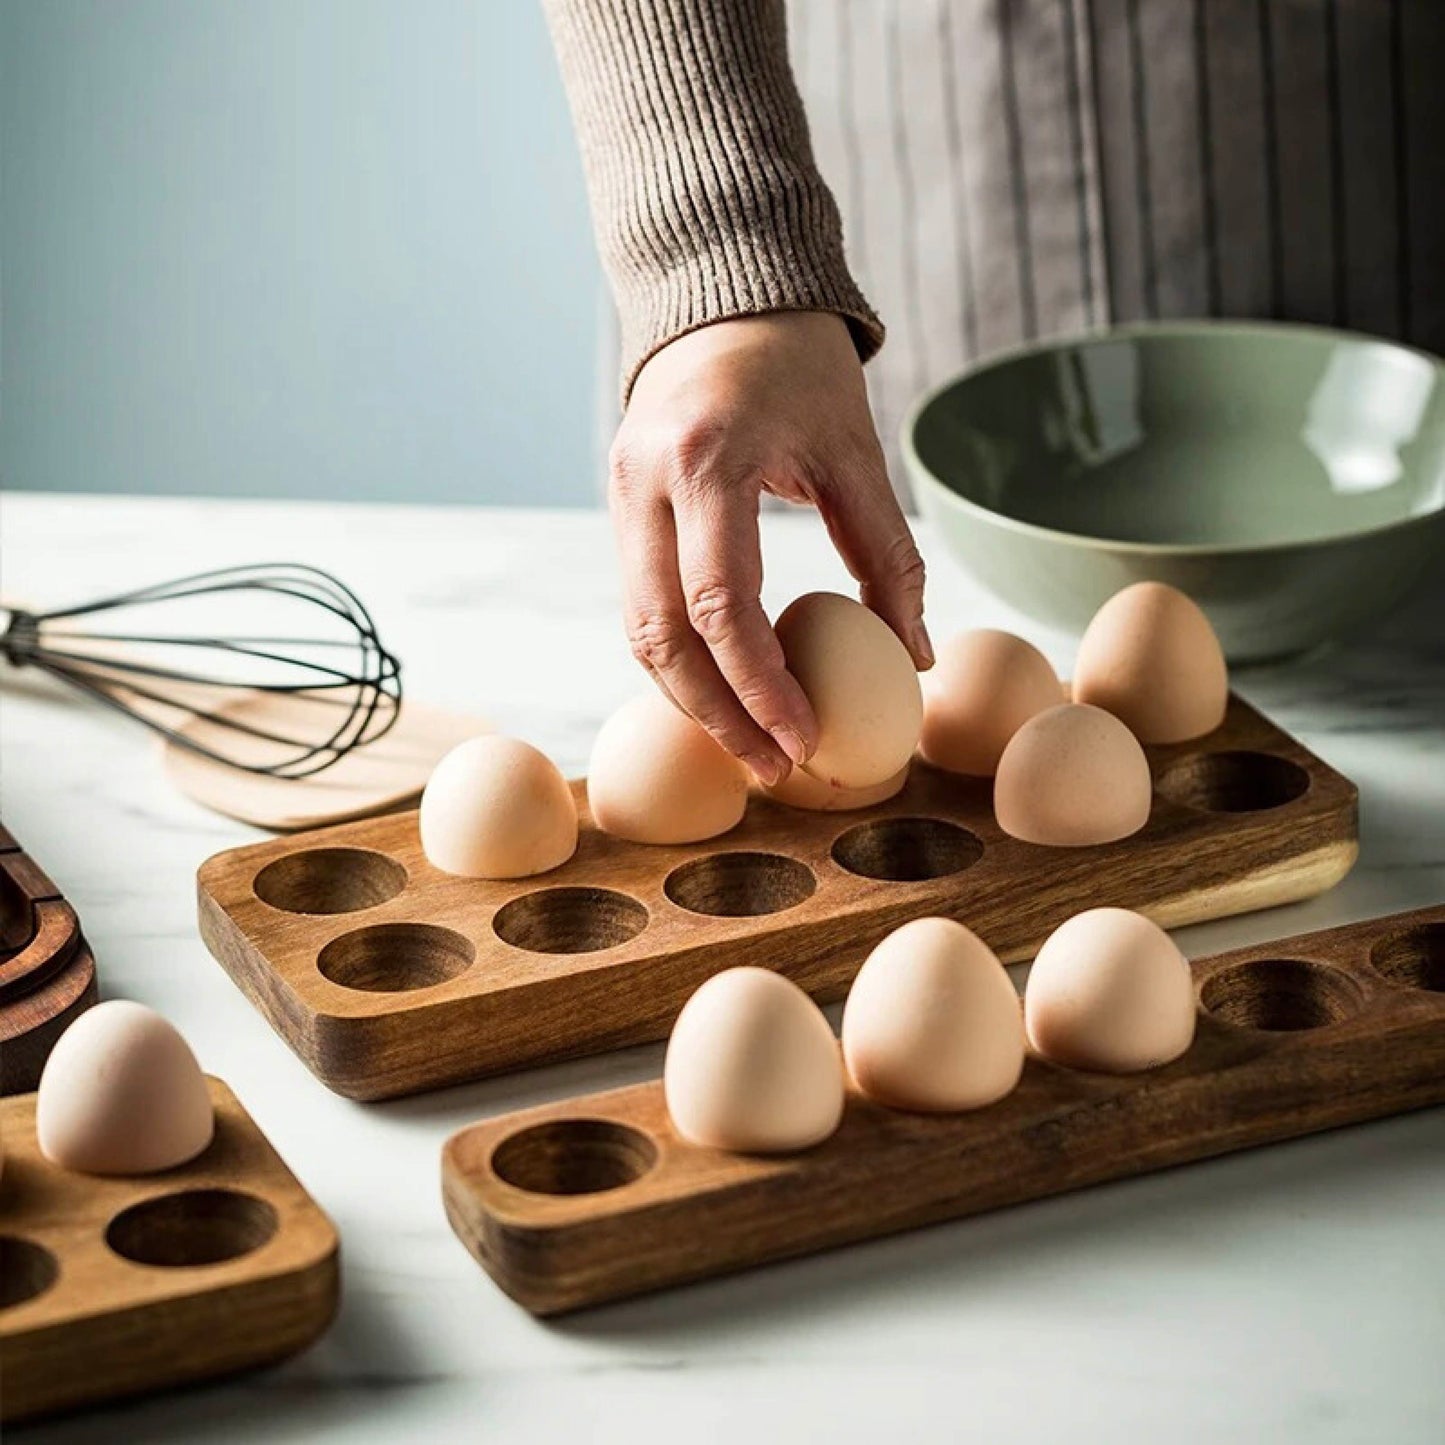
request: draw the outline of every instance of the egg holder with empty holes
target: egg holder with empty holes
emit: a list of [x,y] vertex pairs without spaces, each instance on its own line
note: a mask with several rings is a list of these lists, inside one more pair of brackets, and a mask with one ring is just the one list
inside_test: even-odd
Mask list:
[[743,1156],[688,1145],[670,1127],[660,1081],[565,1101],[473,1124],[447,1141],[441,1179],[449,1222],[468,1249],[508,1294],[538,1315],[561,1312],[1331,1128],[1445,1102],[1445,905],[1220,954],[1192,963],[1199,1012],[1195,1042],[1184,1056],[1164,1068],[1127,1077],[1080,1073],[1030,1057],[1018,1088],[999,1103],[965,1114],[923,1115],[886,1110],[850,1090],[839,1132],[816,1149],[784,1157]]
[[421,850],[414,812],[375,818],[228,851],[201,866],[198,883],[201,933],[212,953],[313,1072],[333,1090],[361,1099],[390,1097],[666,1036],[682,1004],[706,978],[732,965],[761,964],[786,974],[822,1002],[841,997],[869,949],[904,920],[936,913],[964,920],[1007,961],[1030,956],[1053,928],[1081,908],[1104,903],[1135,908],[1170,927],[1316,895],[1345,875],[1358,852],[1355,787],[1242,701],[1233,698],[1222,727],[1194,743],[1146,748],[1156,785],[1151,819],[1139,834],[1111,845],[1063,850],[1024,843],[1002,834],[992,814],[991,785],[916,763],[900,795],[856,814],[804,812],[755,796],[738,828],[706,843],[675,847],[632,844],[600,833],[587,816],[584,783],[574,784],[583,826],[575,857],[545,876],[507,883],[455,878],[430,867]]
[[338,1300],[338,1242],[334,1227],[290,1172],[224,1083],[207,1080],[216,1114],[215,1139],[196,1160],[160,1174],[102,1178],[62,1170],[40,1154],[35,1131],[35,1094],[0,1100],[0,1126],[6,1155],[0,1177],[0,1358],[3,1362],[0,1420],[11,1422],[235,1372],[292,1356],[321,1335],[334,1317]]

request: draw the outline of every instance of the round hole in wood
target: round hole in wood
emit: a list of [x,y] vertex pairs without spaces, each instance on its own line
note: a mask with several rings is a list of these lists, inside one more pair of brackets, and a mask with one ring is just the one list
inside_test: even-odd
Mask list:
[[493,919],[493,930],[502,941],[527,951],[551,954],[569,954],[599,951],[619,946],[641,933],[650,918],[644,905],[626,894],[594,887],[546,888],[521,896],[500,908]]
[[894,817],[859,825],[840,835],[832,845],[832,857],[841,867],[857,875],[884,881],[917,882],[962,872],[981,859],[984,850],[982,842],[968,830],[940,819],[924,817]]
[[54,1284],[59,1274],[59,1267],[55,1257],[50,1251],[30,1240],[18,1236],[0,1235],[0,1310],[16,1306],[41,1295]]
[[243,1256],[265,1245],[278,1230],[278,1216],[270,1204],[251,1195],[224,1189],[215,1188],[183,1191],[153,1198],[126,1209],[112,1219],[105,1232],[106,1243],[117,1254],[136,1263],[162,1267],[183,1267],[215,1264]]
[[1371,961],[1376,970],[1391,982],[1405,987],[1445,993],[1445,923],[1429,923],[1412,928],[1379,941],[1371,950]]
[[339,847],[308,849],[276,859],[260,870],[253,881],[254,891],[263,902],[276,909],[299,914],[334,914],[374,907],[396,897],[407,884],[407,871],[399,861],[381,853],[364,849]]
[[643,1177],[657,1162],[657,1148],[651,1139],[640,1131],[604,1120],[577,1119],[556,1121],[527,1128],[504,1139],[493,1151],[491,1165],[498,1177],[517,1188],[540,1194],[557,1195],[591,1194],[619,1188]]
[[1309,773],[1293,762],[1271,754],[1243,751],[1226,751],[1190,756],[1168,768],[1156,783],[1158,793],[1172,802],[1201,811],[1230,814],[1260,811],[1278,807],[1302,797],[1310,787]]
[[1353,978],[1335,967],[1311,961],[1283,958],[1257,960],[1226,966],[1207,976],[1200,989],[1202,1006],[1216,1018],[1234,1026],[1272,1032],[1312,1030],[1340,1022],[1358,1011],[1364,1001],[1363,991]]
[[804,901],[814,893],[817,883],[811,870],[799,861],[782,855],[751,851],[722,852],[697,858],[674,869],[665,879],[664,892],[671,901],[687,911],[711,916],[732,917],[758,916],[783,911]]
[[387,923],[353,930],[327,943],[318,954],[317,967],[324,977],[343,987],[370,992],[395,993],[430,987],[458,976],[472,965],[476,950],[465,936],[441,926],[412,923]]

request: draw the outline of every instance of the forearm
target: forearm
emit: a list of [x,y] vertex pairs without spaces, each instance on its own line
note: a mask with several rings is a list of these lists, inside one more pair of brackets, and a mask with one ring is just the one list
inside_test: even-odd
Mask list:
[[783,0],[544,0],[582,147],[599,246],[622,319],[624,400],[639,369],[654,352],[685,332],[730,317],[799,309],[832,311],[844,317],[864,358],[881,344],[883,329],[846,268],[838,211],[813,162],[804,112],[788,66]]

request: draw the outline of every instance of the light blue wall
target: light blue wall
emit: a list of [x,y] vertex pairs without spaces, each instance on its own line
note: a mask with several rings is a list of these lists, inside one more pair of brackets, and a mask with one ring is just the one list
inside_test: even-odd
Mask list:
[[538,0],[0,0],[0,387],[0,477],[11,488],[585,504],[594,501],[593,384],[600,285],[570,125]]

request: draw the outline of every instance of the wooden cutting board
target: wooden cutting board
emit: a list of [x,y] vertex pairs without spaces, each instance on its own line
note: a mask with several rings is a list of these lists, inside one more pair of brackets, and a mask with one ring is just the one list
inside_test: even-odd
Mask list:
[[207,1151],[190,1163],[154,1176],[103,1178],[63,1171],[41,1155],[35,1138],[35,1094],[0,1101],[0,1126],[6,1155],[0,1181],[0,1357],[3,1361],[0,1419],[12,1422],[222,1375],[289,1357],[307,1346],[327,1328],[338,1306],[338,1240],[332,1224],[296,1180],[224,1083],[209,1079],[217,1132]]
[[965,921],[1007,961],[1029,957],[1051,930],[1079,909],[1105,902],[1137,909],[1169,927],[1305,898],[1328,888],[1348,871],[1357,853],[1356,790],[1352,784],[1243,702],[1233,698],[1222,728],[1193,743],[1147,749],[1156,789],[1150,823],[1135,837],[1099,847],[1063,850],[1024,843],[1002,834],[993,816],[990,785],[916,763],[900,795],[853,814],[802,812],[756,796],[738,829],[705,843],[674,847],[632,844],[600,833],[587,813],[584,783],[574,785],[583,827],[575,857],[543,877],[502,883],[456,878],[432,868],[421,851],[415,813],[391,815],[221,853],[201,866],[198,882],[201,933],[212,953],[316,1075],[338,1092],[365,1099],[390,1097],[666,1036],[683,1002],[708,976],[749,962],[777,969],[823,1001],[842,997],[863,958],[883,936],[910,918],[939,913]]
[[448,1219],[466,1247],[506,1292],[536,1314],[552,1314],[1276,1141],[1445,1102],[1445,905],[1225,953],[1192,963],[1199,1008],[1197,1035],[1189,1053],[1162,1069],[1125,1077],[1081,1073],[1030,1058],[1018,1089],[993,1106],[958,1115],[920,1115],[887,1110],[850,1091],[840,1131],[817,1149],[786,1157],[743,1156],[689,1145],[672,1131],[660,1082],[565,1101],[475,1124],[452,1137],[443,1150],[442,1185]]
[[[403,699],[396,722],[383,736],[348,753],[329,768],[312,776],[290,779],[250,773],[217,762],[170,740],[163,745],[167,776],[184,794],[214,811],[275,832],[300,831],[405,808],[418,799],[435,765],[452,746],[491,729],[484,720]],[[326,704],[305,696],[257,693],[214,708],[215,714],[260,730],[310,738],[326,737]],[[275,743],[227,729],[209,717],[193,717],[177,729],[182,738],[213,745],[249,765],[266,765],[284,754]]]
[[[162,736],[161,751],[168,778],[184,795],[216,812],[273,832],[301,831],[406,808],[417,801],[437,761],[456,744],[492,730],[486,720],[402,698],[395,723],[379,739],[354,749],[322,772],[303,778],[282,778],[244,771],[244,767],[273,766],[296,757],[299,746],[315,745],[328,737],[352,704],[350,695],[340,704],[335,696],[319,692],[270,693],[252,692],[231,696],[232,687],[166,680],[163,702],[128,691],[135,679],[129,673],[107,667],[106,658],[133,662],[145,655],[134,643],[89,635],[82,644],[93,677],[123,691],[128,707],[158,733],[177,733],[180,741]],[[202,744],[244,765],[234,768],[192,750],[186,743]],[[47,636],[63,637],[65,623],[47,622]],[[3,601],[0,610],[19,605]]]

